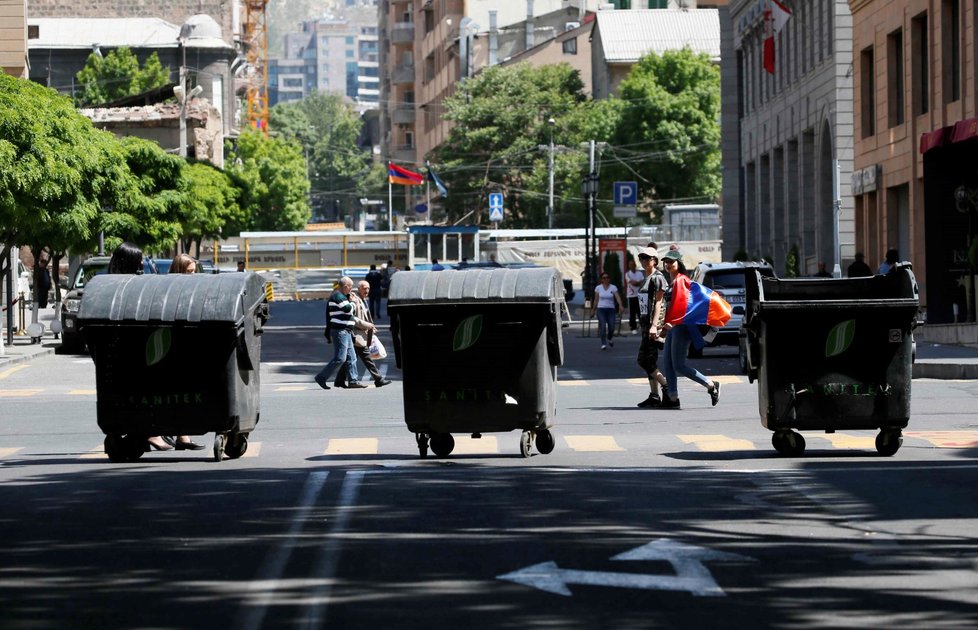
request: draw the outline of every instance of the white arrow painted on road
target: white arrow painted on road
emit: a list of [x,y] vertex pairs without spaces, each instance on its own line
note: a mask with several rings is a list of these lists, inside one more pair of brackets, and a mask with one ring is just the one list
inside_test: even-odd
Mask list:
[[661,560],[669,562],[677,572],[675,576],[567,569],[562,569],[554,562],[544,562],[496,577],[500,579],[510,581],[560,595],[568,596],[572,594],[567,584],[575,584],[653,590],[687,591],[696,596],[726,596],[725,592],[716,582],[709,570],[703,565],[704,561],[751,561],[755,559],[737,554],[717,551],[664,539],[660,539],[612,557],[611,560]]

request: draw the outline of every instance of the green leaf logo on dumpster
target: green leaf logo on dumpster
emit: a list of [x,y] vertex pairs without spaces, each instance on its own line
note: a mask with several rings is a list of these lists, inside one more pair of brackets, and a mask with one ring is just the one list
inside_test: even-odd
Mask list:
[[453,342],[453,351],[459,351],[467,349],[476,343],[480,337],[483,319],[483,315],[474,315],[461,321],[455,330]]
[[162,361],[170,350],[171,342],[171,332],[169,328],[159,328],[152,333],[147,340],[145,352],[146,365],[151,366]]
[[843,353],[848,349],[854,339],[855,325],[855,320],[850,319],[837,324],[829,333],[826,340],[825,353],[827,358],[833,357]]

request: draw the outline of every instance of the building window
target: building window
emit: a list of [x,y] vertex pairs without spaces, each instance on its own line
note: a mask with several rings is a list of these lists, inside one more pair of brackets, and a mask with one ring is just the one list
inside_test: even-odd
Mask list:
[[355,38],[352,36],[347,36],[346,35],[345,40],[346,45],[351,46],[355,44]]
[[425,34],[431,33],[435,27],[435,16],[434,12],[430,6],[425,8],[424,15]]
[[301,88],[303,84],[303,80],[300,78],[283,78],[283,87],[288,88]]
[[887,35],[887,93],[888,127],[894,127],[904,123],[904,84],[903,33],[901,28]]
[[929,43],[928,20],[926,11],[913,19],[911,25],[911,50],[913,114],[919,116],[929,111],[930,82],[929,73]]
[[950,103],[960,99],[960,76],[961,72],[960,41],[960,15],[959,0],[942,0],[942,62],[944,103]]
[[875,134],[875,77],[873,48],[869,47],[860,52],[860,98],[862,133],[863,138],[869,137]]
[[435,71],[435,57],[433,52],[427,56],[424,61],[424,81],[428,82],[434,79]]
[[564,54],[575,55],[577,54],[577,37],[573,37],[567,39],[562,42],[562,50]]

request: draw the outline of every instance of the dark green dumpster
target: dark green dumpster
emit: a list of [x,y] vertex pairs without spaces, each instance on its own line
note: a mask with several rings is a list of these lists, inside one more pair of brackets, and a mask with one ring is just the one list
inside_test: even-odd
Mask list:
[[556,410],[555,391],[557,367],[563,364],[563,343],[560,316],[563,306],[563,286],[558,272],[553,268],[488,269],[398,272],[392,278],[388,303],[397,366],[402,370],[405,419],[409,430],[414,432],[421,457],[426,457],[429,444],[435,456],[448,456],[454,447],[453,433],[469,433],[478,438],[484,432],[522,431],[519,450],[526,458],[535,442],[538,451],[545,454],[553,450],[556,441],[550,430]]
[[748,277],[747,302],[744,324],[748,344],[747,365],[750,379],[759,383],[759,410],[763,426],[773,431],[772,444],[782,455],[801,455],[806,441],[796,430],[879,430],[875,445],[880,455],[893,455],[902,444],[902,429],[907,426],[910,414],[912,367],[914,355],[913,330],[918,320],[918,290],[911,264],[903,263],[887,275],[847,279],[782,279],[762,277],[756,273]]
[[238,458],[247,450],[248,436],[259,420],[259,376],[262,328],[269,315],[263,281],[259,275],[249,272],[232,274],[100,275],[90,280],[78,311],[78,325],[95,360],[98,424],[105,435],[105,450],[111,461],[134,461],[142,455],[147,436],[215,434],[214,459]]

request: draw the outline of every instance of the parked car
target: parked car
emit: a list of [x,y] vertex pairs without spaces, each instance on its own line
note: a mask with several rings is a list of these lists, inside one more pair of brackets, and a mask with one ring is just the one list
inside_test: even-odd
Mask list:
[[[82,262],[69,282],[67,288],[67,292],[62,303],[61,312],[61,353],[80,353],[84,351],[85,347],[84,339],[78,334],[76,322],[77,314],[84,292],[85,284],[94,276],[106,273],[111,257],[107,256],[93,256]],[[144,257],[143,274],[158,273],[158,269],[152,259]]]
[[[720,329],[708,346],[726,345],[739,346],[740,363],[742,370],[746,365],[746,344],[742,343],[740,332],[745,310],[746,296],[745,281],[747,272],[756,270],[766,277],[776,277],[773,268],[766,262],[722,262],[716,263],[702,262],[694,269],[691,275],[692,280],[715,291],[723,297],[732,307],[732,316],[726,325]],[[702,356],[702,350],[695,351],[691,347],[690,356]]]

